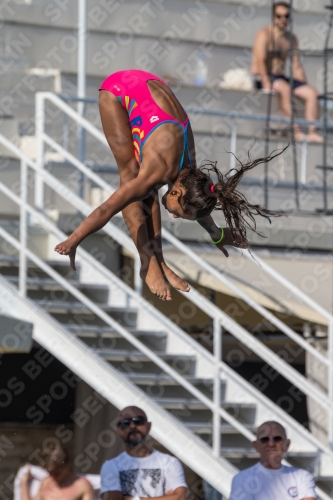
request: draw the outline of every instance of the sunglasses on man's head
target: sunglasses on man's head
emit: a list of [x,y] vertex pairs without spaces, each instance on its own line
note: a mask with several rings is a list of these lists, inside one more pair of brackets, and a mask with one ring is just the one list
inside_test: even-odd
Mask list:
[[290,15],[289,13],[287,14],[275,14],[275,16],[277,19],[286,18],[284,19],[289,19]]
[[259,437],[259,441],[263,444],[267,444],[271,438],[275,443],[282,443],[282,442],[284,438],[281,436],[278,435],[273,437],[272,438],[268,437],[269,436],[264,436],[260,438]]
[[125,429],[129,427],[132,421],[136,426],[138,426],[143,424],[146,422],[146,418],[143,416],[135,416],[131,417],[125,418],[119,421],[118,420],[117,426],[118,428]]

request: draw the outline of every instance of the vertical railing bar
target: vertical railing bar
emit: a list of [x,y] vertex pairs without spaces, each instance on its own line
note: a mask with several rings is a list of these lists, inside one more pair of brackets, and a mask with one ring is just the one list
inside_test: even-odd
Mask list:
[[20,235],[19,274],[19,293],[24,297],[26,296],[27,280],[27,261],[26,252],[27,244],[27,213],[25,207],[27,203],[27,175],[28,171],[26,163],[21,159],[20,166],[20,195],[21,199],[20,212]]
[[302,146],[301,166],[301,172],[300,176],[301,178],[300,180],[302,184],[305,184],[306,182],[307,159],[307,143],[306,136],[304,133],[303,137]]
[[142,281],[140,276],[141,264],[140,257],[138,256],[137,255],[134,259],[134,289],[141,297],[142,295]]
[[221,338],[221,326],[218,318],[214,317],[213,324],[213,344],[214,356],[216,361],[214,369],[214,377],[213,400],[214,404],[213,427],[213,453],[215,457],[220,457],[221,449],[221,418],[219,412],[221,404],[221,384],[219,362],[220,364],[221,358],[222,345]]
[[235,117],[232,122],[232,126],[230,142],[230,150],[232,154],[230,156],[230,169],[234,169],[236,166],[236,158],[237,136],[237,120]]
[[64,111],[63,116],[63,148],[67,151],[68,151],[69,139],[69,123],[68,116]]
[[[45,123],[44,106],[45,102],[42,93],[36,93],[36,109],[35,122],[36,144],[36,165],[40,171],[44,168],[44,142],[43,138]],[[44,207],[44,184],[42,176],[38,172],[35,176],[35,207],[43,211]]]
[[[330,401],[333,401],[333,321],[331,320],[328,325],[328,353],[330,364],[327,369],[328,375],[328,394]],[[328,413],[329,426],[328,431],[328,440],[330,449],[333,450],[333,408],[331,407]]]

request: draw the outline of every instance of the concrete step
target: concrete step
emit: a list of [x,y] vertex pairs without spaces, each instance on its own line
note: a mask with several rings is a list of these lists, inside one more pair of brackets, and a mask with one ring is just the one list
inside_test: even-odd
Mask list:
[[[114,71],[125,68],[138,67],[161,75],[165,73],[189,81],[194,75],[196,69],[195,52],[206,51],[209,72],[208,77],[210,81],[230,67],[221,68],[221,51],[228,47],[236,47],[242,50],[251,48],[257,32],[271,21],[271,11],[269,6],[250,9],[233,3],[207,2],[198,4],[184,0],[170,0],[167,6],[152,5],[150,13],[142,13],[140,1],[134,0],[117,5],[117,16],[110,16],[105,8],[98,4],[98,0],[94,0],[89,8],[88,18],[90,34],[89,38],[87,64],[89,73],[103,78],[110,68]],[[76,50],[71,41],[73,21],[77,15],[77,9],[73,4],[60,14],[54,22],[44,13],[48,10],[35,5],[17,7],[13,4],[15,14],[5,13],[5,34],[8,45],[17,43],[24,25],[24,32],[31,45],[27,51],[30,66],[37,66],[40,61],[48,58],[53,67],[60,67],[62,71],[71,72],[76,59]],[[295,12],[295,31],[300,40],[300,46],[309,51],[322,50],[325,25],[323,17],[326,12],[320,8],[320,12]],[[120,39],[118,34],[119,22],[127,32],[127,40]],[[136,52],[127,50],[129,43],[135,43]],[[63,41],[66,31],[68,39],[69,48]],[[28,25],[26,19],[34,19],[34,25]],[[311,76],[316,75],[317,71],[308,71]],[[213,45],[207,45],[207,40],[211,41]],[[128,18],[129,9],[133,16]],[[321,84],[319,74],[317,83]],[[44,36],[46,29],[48,36]]]
[[[151,13],[140,14],[141,3],[136,0],[130,2],[133,16],[141,19],[143,24],[134,26],[128,18],[129,2],[117,6],[117,16],[109,16],[106,10],[95,0],[89,8],[88,16],[90,33],[88,48],[88,73],[103,78],[112,66],[113,71],[137,66],[162,76],[169,75],[187,82],[192,81],[196,69],[195,52],[205,51],[207,55],[208,78],[211,82],[217,78],[221,79],[223,72],[235,66],[248,67],[248,52],[251,48],[257,31],[269,23],[271,19],[271,9],[267,6],[250,9],[241,2],[237,5],[233,2],[200,2],[200,5],[184,0],[171,0],[166,7],[151,6]],[[77,14],[77,10],[73,3],[62,13],[60,8],[56,21],[50,23],[50,16],[44,15],[47,10],[35,5],[15,7],[15,16],[5,13],[7,45],[18,43],[24,25],[24,31],[33,48],[29,50],[29,66],[37,66],[39,62],[45,59],[55,67],[60,67],[62,71],[72,72],[76,59],[76,51],[73,45],[67,47],[63,40],[66,30],[69,46],[72,33],[72,24]],[[317,51],[322,51],[325,25],[323,18],[326,10],[316,6],[316,11],[303,11],[295,13],[295,32],[300,41],[300,47],[313,54]],[[318,59],[315,65],[305,64],[311,83],[321,89],[321,81],[319,71],[323,65],[320,57],[313,55],[312,59]],[[128,41],[120,40],[118,34],[119,21],[128,32]],[[128,43],[135,44],[136,52],[128,51]],[[213,43],[209,46],[206,41],[210,39]],[[44,36],[46,28],[48,36]]]
[[[204,5],[184,0],[169,0],[167,7],[156,4],[151,6],[150,12],[142,12],[142,3],[137,0],[129,0],[125,3],[117,4],[117,16],[109,16],[106,8],[101,7],[98,0],[94,0],[89,4],[88,19],[88,28],[93,34],[118,33],[120,23],[125,28],[132,43],[134,37],[148,36],[154,38],[158,38],[163,34],[170,34],[173,29],[173,37],[177,38],[202,42],[212,38],[215,43],[233,44],[238,41],[244,44],[251,42],[256,32],[271,20],[271,8],[267,5],[244,11],[245,2],[226,2],[206,1]],[[54,31],[59,28],[66,29],[71,29],[77,18],[77,7],[70,4],[62,12],[59,8],[59,14],[50,16],[47,10],[35,4],[27,5],[17,5],[13,4],[12,12],[4,11],[4,18],[7,24],[14,20],[19,24],[28,24],[27,19],[33,19],[36,29],[51,27]],[[318,5],[316,1],[311,11],[305,6],[294,13],[294,23],[298,28],[299,37],[307,36],[307,40],[315,43],[315,47],[320,50],[319,32],[315,27],[327,11],[323,9],[322,0]],[[129,11],[133,16],[141,12],[140,20],[128,18]],[[119,45],[126,46],[126,41],[121,40]],[[71,53],[69,49],[63,45],[58,48],[63,48]],[[14,38],[7,40],[7,46],[9,42]],[[226,30],[218,29],[222,27]],[[99,5],[100,9],[95,8]]]

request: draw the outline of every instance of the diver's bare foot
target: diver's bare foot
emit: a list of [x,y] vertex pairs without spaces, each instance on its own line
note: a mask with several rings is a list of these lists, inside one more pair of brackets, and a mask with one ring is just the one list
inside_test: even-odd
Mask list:
[[322,143],[324,142],[324,140],[323,136],[322,136],[316,132],[309,132],[306,137],[307,141],[307,142],[311,142]]
[[70,259],[70,265],[73,270],[76,270],[75,261],[76,251],[77,245],[73,243],[73,241],[69,238],[63,242],[59,243],[54,249],[55,251],[61,255],[69,255]]
[[165,262],[161,262],[160,265],[165,276],[172,287],[176,289],[181,291],[188,292],[190,289],[188,283],[178,276],[169,268]]
[[156,257],[152,257],[149,262],[147,271],[141,268],[140,275],[141,279],[145,281],[151,292],[162,300],[166,300],[168,301],[172,300],[171,293],[169,285],[164,278],[160,267],[157,261]]

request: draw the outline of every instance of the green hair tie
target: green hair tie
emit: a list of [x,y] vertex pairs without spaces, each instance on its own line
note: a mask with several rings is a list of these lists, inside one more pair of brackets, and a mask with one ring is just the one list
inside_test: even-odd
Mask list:
[[217,241],[211,240],[213,244],[217,244],[216,245],[220,243],[223,240],[224,236],[224,230],[221,226],[219,229],[221,229],[221,236],[219,240]]

